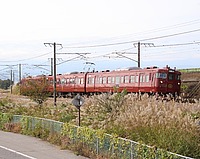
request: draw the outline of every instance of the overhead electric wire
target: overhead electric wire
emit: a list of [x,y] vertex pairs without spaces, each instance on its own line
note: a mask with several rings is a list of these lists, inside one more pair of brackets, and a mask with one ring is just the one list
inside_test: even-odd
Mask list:
[[48,55],[49,54],[53,52],[50,52],[40,55],[28,58],[19,60],[11,61],[0,61],[1,62],[8,62],[6,63],[14,62],[18,62],[30,60],[44,56]]
[[178,28],[187,26],[200,23],[200,19],[195,19],[197,20],[194,20],[186,22],[173,25],[159,28],[146,31],[142,32],[140,32],[132,35],[140,35],[143,34],[141,35],[153,33],[155,34],[155,32],[166,31],[166,30],[177,29]]
[[55,65],[59,65],[67,62],[72,61],[78,58],[80,58],[80,56],[79,56],[72,58],[68,60],[61,62]]
[[197,29],[193,30],[182,32],[171,34],[160,36],[149,38],[135,40],[122,42],[110,43],[105,44],[89,45],[82,46],[62,47],[65,48],[85,48],[100,47],[104,47],[108,46],[121,45],[131,43],[135,43],[140,41],[144,41],[153,40],[165,38],[176,36],[181,35],[192,33],[200,31],[200,29]]
[[[134,35],[134,37],[140,35],[144,35],[153,33],[154,34],[158,32],[169,30],[176,29],[182,27],[184,27],[200,23],[200,19],[198,19],[190,21],[177,24],[168,26],[162,27],[155,29],[153,29],[141,32],[130,34],[125,35],[121,35],[113,37],[108,38],[104,38],[101,40],[97,40],[92,42],[105,41],[103,42],[110,40],[108,41],[119,39],[121,40],[123,38],[133,37]],[[71,45],[69,46],[74,45],[83,45],[84,47],[84,44],[80,43],[73,43],[68,45]],[[85,43],[84,41],[83,43]]]
[[165,47],[178,46],[189,45],[200,44],[200,42],[192,42],[188,43],[180,43],[174,44],[160,45],[156,45],[152,47]]
[[160,51],[150,53],[152,52],[148,52],[148,54],[144,54],[144,57],[160,57],[164,55],[167,55],[172,56],[172,54],[175,55],[175,54],[179,54],[183,55],[183,53],[192,52],[193,54],[197,51],[199,51],[198,48],[189,48],[191,49],[188,48],[187,50],[182,48],[183,49],[174,50]]

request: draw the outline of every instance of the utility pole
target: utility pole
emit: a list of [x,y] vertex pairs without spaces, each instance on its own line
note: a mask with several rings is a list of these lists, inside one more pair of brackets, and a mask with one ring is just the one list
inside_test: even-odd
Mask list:
[[140,42],[138,42],[138,66],[140,69]]
[[141,63],[141,51],[140,46],[143,45],[146,47],[148,47],[146,46],[150,47],[155,45],[152,43],[141,43],[140,42],[132,44],[135,46],[133,47],[138,47],[138,66],[140,69]]
[[13,81],[12,83],[13,79],[12,76],[13,78],[13,72],[11,68],[10,77],[10,85],[11,95],[12,93],[12,89]]
[[19,82],[21,82],[21,77],[22,71],[21,64],[19,64]]
[[55,43],[44,43],[45,46],[48,45],[51,47],[52,45],[54,49],[53,54],[53,78],[54,76],[53,80],[53,84],[54,92],[53,90],[54,102],[54,106],[56,106],[56,74],[57,76],[56,71],[56,45],[60,45],[62,48],[62,44],[58,44],[54,42]]

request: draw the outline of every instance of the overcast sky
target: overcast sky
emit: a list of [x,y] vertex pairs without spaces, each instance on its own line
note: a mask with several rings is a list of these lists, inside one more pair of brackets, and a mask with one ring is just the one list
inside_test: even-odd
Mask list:
[[[23,64],[23,76],[26,74],[39,74],[44,73],[48,75],[50,67],[50,60],[53,56],[53,48],[48,46],[46,48],[43,43],[57,43],[62,44],[63,48],[57,45],[57,53],[90,53],[83,56],[69,54],[57,54],[57,72],[60,73],[75,71],[82,71],[95,68],[97,70],[113,69],[133,66],[137,66],[137,48],[134,44],[139,41],[144,44],[151,43],[155,45],[141,45],[141,67],[144,67],[153,65],[161,67],[168,65],[172,67],[183,68],[190,68],[199,67],[200,55],[200,0],[95,0],[6,0],[1,2],[0,9],[0,17],[1,21],[0,30],[0,71],[0,75],[6,76],[11,67],[4,65],[14,65]],[[91,62],[96,65],[85,65],[86,62]],[[115,53],[124,53],[122,58]],[[36,68],[35,65],[40,65],[43,69]],[[17,74],[18,66],[13,66]]]

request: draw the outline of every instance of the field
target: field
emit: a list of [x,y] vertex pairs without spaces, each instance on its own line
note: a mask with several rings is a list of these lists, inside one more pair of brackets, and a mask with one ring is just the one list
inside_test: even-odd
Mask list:
[[[145,94],[140,98],[135,94],[127,94],[125,92],[110,95],[108,94],[104,94],[87,98],[85,97],[85,102],[81,109],[81,126],[85,126],[96,129],[101,129],[108,133],[140,142],[176,153],[187,156],[198,158],[200,158],[200,103],[181,103],[173,101],[174,100],[168,101],[157,100],[153,97],[149,97]],[[42,117],[70,123],[78,125],[78,111],[71,103],[72,99],[60,98],[57,99],[57,107],[53,107],[53,98],[48,99],[41,107],[24,96],[13,95],[3,92],[0,97],[0,112],[7,112],[15,114],[19,114]]]

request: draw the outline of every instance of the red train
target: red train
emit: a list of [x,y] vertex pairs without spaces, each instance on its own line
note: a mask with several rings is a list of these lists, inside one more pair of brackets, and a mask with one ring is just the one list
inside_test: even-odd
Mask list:
[[[130,68],[121,70],[117,70],[109,71],[109,70],[98,72],[74,72],[67,74],[57,75],[56,80],[56,92],[60,95],[64,96],[72,94],[91,94],[108,92],[112,92],[125,90],[128,92],[152,93],[166,94],[170,93],[174,95],[179,95],[180,91],[181,79],[181,73],[175,69],[171,69],[171,68],[167,66],[163,68],[153,67],[148,67],[143,69],[135,67]],[[44,76],[49,84],[48,91],[53,93],[53,76]],[[30,78],[33,80],[41,78],[39,77],[34,77],[36,78]],[[22,83],[28,79],[23,79]]]

